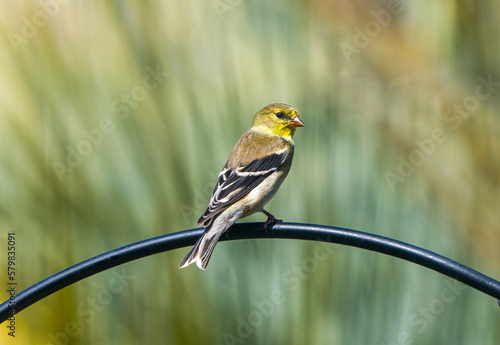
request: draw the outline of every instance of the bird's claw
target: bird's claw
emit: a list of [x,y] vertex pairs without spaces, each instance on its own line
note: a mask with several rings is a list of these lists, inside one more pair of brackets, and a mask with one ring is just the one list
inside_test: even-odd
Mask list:
[[273,215],[268,212],[264,210],[262,212],[268,217],[266,221],[264,222],[263,226],[266,233],[267,234],[269,234],[268,226],[272,223],[278,223],[283,221],[280,219],[275,218]]

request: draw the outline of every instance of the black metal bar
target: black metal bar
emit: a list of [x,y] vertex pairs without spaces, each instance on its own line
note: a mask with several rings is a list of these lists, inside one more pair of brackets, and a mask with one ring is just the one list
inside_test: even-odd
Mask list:
[[[433,252],[400,241],[377,235],[353,230],[321,225],[293,223],[278,223],[269,227],[269,233],[265,232],[261,223],[240,223],[231,227],[227,237],[222,235],[221,241],[242,239],[261,238],[279,238],[320,241],[341,244],[365,249],[397,257],[431,269],[446,275],[495,298],[500,301],[500,282],[459,263]],[[61,289],[88,277],[121,264],[154,254],[193,245],[203,232],[203,227],[169,234],[134,243],[102,254],[77,264],[55,274],[26,289],[15,296],[15,303],[9,304],[9,299],[0,305],[0,323],[33,304]]]

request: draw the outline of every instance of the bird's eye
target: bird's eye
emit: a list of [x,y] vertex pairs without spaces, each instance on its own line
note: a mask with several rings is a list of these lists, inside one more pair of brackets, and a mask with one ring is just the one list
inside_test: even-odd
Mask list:
[[277,112],[275,115],[280,119],[284,117],[286,115],[282,112]]

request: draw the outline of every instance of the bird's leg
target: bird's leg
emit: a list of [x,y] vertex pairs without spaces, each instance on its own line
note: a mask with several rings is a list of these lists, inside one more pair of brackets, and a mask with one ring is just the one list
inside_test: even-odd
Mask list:
[[269,224],[274,223],[278,223],[283,221],[280,219],[275,218],[273,215],[263,209],[261,212],[265,214],[268,218],[263,224],[265,232],[268,234],[269,234],[268,229]]

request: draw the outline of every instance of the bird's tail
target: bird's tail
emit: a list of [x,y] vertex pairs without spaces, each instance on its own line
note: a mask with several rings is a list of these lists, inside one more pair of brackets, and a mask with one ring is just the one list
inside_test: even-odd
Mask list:
[[226,228],[220,229],[214,229],[213,225],[217,222],[212,222],[206,229],[204,233],[191,250],[182,261],[179,268],[183,268],[196,261],[197,266],[201,269],[205,270],[207,268],[210,258],[215,247],[221,235],[225,232]]

